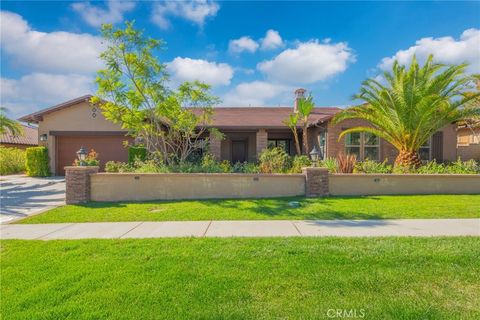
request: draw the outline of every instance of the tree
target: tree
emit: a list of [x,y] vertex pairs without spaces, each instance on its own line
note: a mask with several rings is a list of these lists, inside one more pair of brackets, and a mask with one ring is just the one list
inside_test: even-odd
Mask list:
[[293,134],[295,142],[296,150],[298,155],[302,154],[299,140],[298,136],[298,132],[297,128],[299,120],[301,120],[302,130],[303,150],[303,154],[308,155],[309,151],[308,138],[308,118],[314,107],[313,98],[310,94],[307,98],[303,97],[297,98],[297,111],[289,115],[289,117],[284,122],[291,130]]
[[135,29],[132,22],[126,22],[126,29],[114,29],[110,24],[102,25],[102,34],[108,47],[99,57],[105,62],[105,68],[97,72],[96,82],[98,86],[97,95],[91,99],[93,104],[99,104],[106,118],[128,130],[128,134],[140,140],[154,157],[158,157],[166,163],[171,164],[185,161],[194,149],[205,147],[208,143],[209,136],[208,132],[215,136],[220,137],[219,131],[207,129],[213,110],[212,106],[220,100],[210,94],[210,86],[197,81],[191,83],[187,82],[180,85],[175,91],[168,88],[168,76],[165,65],[160,62],[153,53],[163,46],[163,41],[144,37],[142,32]]
[[18,136],[22,134],[23,133],[23,129],[21,125],[16,121],[11,119],[6,116],[7,110],[5,107],[0,107],[0,134],[4,134],[8,133],[13,136]]
[[471,93],[474,86],[474,78],[465,74],[466,64],[456,65],[445,65],[433,62],[433,56],[429,56],[424,65],[420,67],[414,55],[408,68],[395,61],[391,72],[383,72],[384,84],[374,79],[369,79],[363,82],[360,93],[353,97],[362,100],[364,104],[346,109],[334,117],[334,124],[347,119],[360,119],[367,120],[372,126],[359,126],[345,130],[340,134],[340,138],[346,134],[354,132],[369,132],[391,143],[399,152],[395,162],[395,166],[417,167],[421,165],[418,150],[434,133],[451,123],[480,116],[480,110],[478,106],[468,104],[479,96],[479,92]]
[[284,124],[288,126],[292,132],[294,137],[295,144],[297,156],[302,154],[298,135],[297,126],[299,120],[299,116],[298,112],[289,115],[289,116],[290,117],[285,120],[284,119]]
[[302,121],[302,137],[304,150],[304,154],[308,155],[310,150],[309,148],[308,139],[308,118],[314,107],[313,97],[310,94],[309,96],[305,98],[306,97],[299,98],[297,102],[297,106],[300,117]]

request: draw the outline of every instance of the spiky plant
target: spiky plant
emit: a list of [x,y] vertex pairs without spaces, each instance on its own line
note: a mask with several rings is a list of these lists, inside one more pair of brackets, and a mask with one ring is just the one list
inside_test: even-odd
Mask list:
[[23,133],[23,129],[19,123],[18,122],[7,117],[6,113],[7,109],[3,107],[0,107],[0,134],[3,134],[8,133],[13,136],[17,136],[22,134]]
[[384,84],[374,79],[369,79],[363,82],[360,93],[353,97],[363,101],[362,105],[351,107],[336,115],[333,123],[338,123],[347,119],[365,119],[373,126],[359,126],[345,130],[341,133],[340,137],[353,132],[370,132],[391,143],[399,152],[395,162],[395,166],[416,167],[422,165],[417,151],[433,134],[447,125],[461,120],[478,117],[480,113],[480,109],[477,104],[468,104],[480,95],[475,88],[474,77],[464,74],[467,64],[453,65],[446,65],[433,62],[433,56],[429,56],[424,65],[420,67],[414,55],[409,67],[401,65],[395,60],[391,72],[383,72]]

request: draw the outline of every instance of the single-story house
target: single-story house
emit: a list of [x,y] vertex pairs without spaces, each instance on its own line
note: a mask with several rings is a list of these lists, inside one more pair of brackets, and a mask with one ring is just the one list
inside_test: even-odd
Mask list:
[[[110,160],[127,161],[127,151],[124,146],[124,140],[133,141],[120,126],[105,119],[100,110],[88,104],[91,96],[86,95],[28,115],[19,119],[20,121],[38,124],[39,144],[48,146],[52,172],[58,175],[64,174],[63,167],[71,164],[76,156],[76,152],[81,146],[97,151],[102,164]],[[213,116],[211,126],[218,128],[226,137],[222,140],[210,140],[210,152],[220,160],[228,160],[232,162],[255,161],[262,150],[270,146],[282,147],[291,155],[295,154],[293,134],[283,121],[294,111],[295,102],[291,107],[216,107]],[[322,158],[335,156],[340,152],[355,153],[360,160],[367,158],[382,161],[386,159],[392,163],[398,153],[388,142],[366,133],[353,133],[339,140],[339,135],[342,130],[365,122],[358,120],[347,120],[333,126],[331,118],[342,109],[336,107],[316,107],[310,115],[308,132],[310,149],[315,145],[320,152]],[[452,124],[437,132],[419,152],[424,160],[436,159],[438,161],[455,161],[457,156],[457,140],[456,125]],[[301,127],[298,133],[301,139]]]
[[0,135],[0,146],[5,147],[16,148],[21,149],[25,149],[29,147],[34,147],[38,145],[38,132],[37,128],[25,125],[22,125],[23,129],[23,133],[17,136],[12,135],[8,132]]
[[463,160],[467,160],[471,159],[480,160],[480,120],[475,121],[471,121],[468,125],[464,123],[459,125],[457,129],[457,143],[458,157]]

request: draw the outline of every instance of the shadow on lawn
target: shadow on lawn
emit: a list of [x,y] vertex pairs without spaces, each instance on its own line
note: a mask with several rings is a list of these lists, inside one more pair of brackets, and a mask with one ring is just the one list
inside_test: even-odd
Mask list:
[[[324,220],[341,219],[350,219],[354,220],[363,219],[385,219],[378,215],[359,211],[355,209],[355,203],[352,203],[351,210],[339,210],[335,208],[336,204],[339,200],[348,202],[350,199],[354,202],[367,197],[357,196],[352,197],[307,198],[303,197],[294,197],[259,199],[254,198],[238,199],[219,199],[185,200],[175,200],[169,201],[163,200],[157,201],[135,202],[92,202],[85,204],[75,206],[86,208],[120,208],[125,207],[129,204],[144,204],[161,205],[179,203],[192,204],[192,205],[200,203],[205,210],[218,211],[219,208],[231,211],[233,210],[238,211],[238,218],[242,220],[242,211],[249,211],[254,213],[267,219],[274,219],[280,217],[286,219]],[[288,203],[295,201],[300,203],[300,207],[293,207]],[[379,197],[369,196],[368,200],[382,200]],[[232,218],[237,218],[233,215]]]

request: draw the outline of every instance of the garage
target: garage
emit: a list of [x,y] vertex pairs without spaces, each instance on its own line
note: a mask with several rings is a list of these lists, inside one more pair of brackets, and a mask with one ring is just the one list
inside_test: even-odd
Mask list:
[[64,167],[71,165],[76,158],[76,152],[83,146],[88,152],[93,149],[98,153],[98,158],[100,161],[100,170],[103,171],[106,162],[111,161],[115,161],[128,162],[128,152],[124,145],[124,141],[131,141],[132,139],[123,135],[79,135],[61,135],[60,133],[56,133],[56,153],[56,175],[65,175]]

